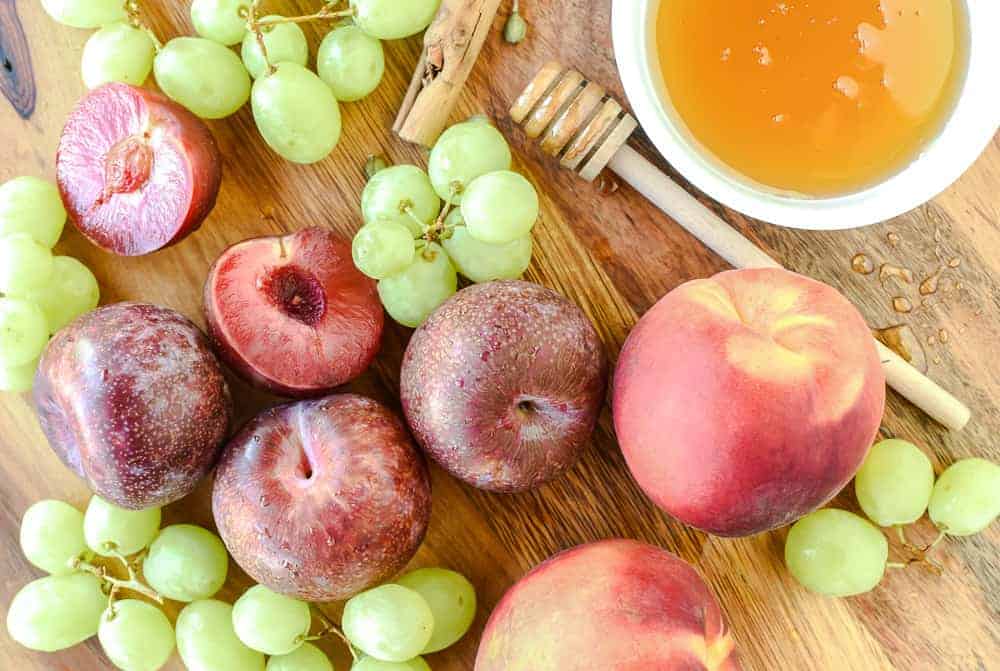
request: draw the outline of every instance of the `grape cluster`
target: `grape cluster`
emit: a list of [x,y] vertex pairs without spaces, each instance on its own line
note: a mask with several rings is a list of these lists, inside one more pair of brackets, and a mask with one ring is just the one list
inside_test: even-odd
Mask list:
[[[271,591],[263,585],[252,586],[232,605],[213,598],[226,582],[229,558],[221,538],[206,529],[186,523],[162,527],[159,507],[137,511],[122,509],[94,495],[83,513],[61,500],[39,500],[23,514],[19,543],[28,562],[49,574],[24,586],[12,600],[7,615],[7,630],[13,639],[29,649],[51,652],[71,647],[96,635],[110,661],[122,671],[155,671],[165,665],[175,649],[191,671],[230,669],[254,671],[333,671],[326,654],[310,642],[332,632],[350,642],[355,671],[430,671],[421,655],[446,649],[468,632],[476,612],[476,594],[468,580],[454,571],[437,568],[418,569],[389,584],[361,593],[346,603],[342,631],[326,620],[324,630],[311,637],[313,618],[309,604]],[[165,598],[187,604],[177,616],[176,631],[165,614],[150,601],[162,604]],[[129,576],[119,579],[107,566],[116,561]],[[121,590],[130,590],[146,598],[118,598]]]
[[[914,561],[924,561],[936,566],[925,556],[945,535],[964,536],[980,533],[1000,515],[1000,465],[978,458],[970,458],[953,463],[935,480],[932,463],[918,447],[906,441],[891,438],[873,446],[855,479],[855,494],[862,509],[871,522],[845,510],[823,509],[805,516],[791,527],[785,544],[785,561],[794,578],[810,590],[825,595],[844,597],[869,592],[882,580],[887,567],[909,565],[889,561],[889,544],[884,534],[875,526],[896,528],[904,547],[915,555]],[[937,540],[923,548],[917,548],[906,540],[903,527],[919,520],[926,511],[939,532]]]
[[383,585],[354,596],[345,605],[342,623],[345,637],[362,655],[352,667],[352,671],[429,671],[430,667],[420,656],[446,649],[461,639],[470,628],[475,616],[477,605],[475,590],[467,579],[456,572],[439,568],[424,568],[408,573],[393,583]]
[[[133,598],[117,599],[120,590],[126,589],[161,603],[163,596],[208,599],[224,585],[228,569],[228,557],[221,540],[207,530],[191,525],[173,525],[160,530],[161,512],[159,508],[136,511],[122,509],[94,495],[83,513],[61,500],[39,500],[26,511],[20,529],[20,545],[28,561],[49,574],[26,585],[14,596],[7,614],[7,629],[13,639],[29,649],[50,652],[70,647],[96,635],[112,664],[125,671],[155,671],[165,664],[175,648],[175,632],[164,612],[147,601]],[[96,557],[120,562],[129,577],[118,579],[104,566],[94,562]],[[141,561],[145,582],[138,580],[137,567]],[[184,634],[178,627],[177,640]]]
[[[160,89],[169,97],[204,119],[229,117],[250,100],[256,126],[270,148],[289,161],[311,164],[330,155],[342,134],[339,102],[356,102],[373,92],[382,80],[385,67],[382,41],[408,37],[426,29],[436,14],[441,0],[349,0],[345,8],[337,10],[340,1],[326,2],[316,14],[300,17],[256,16],[260,0],[192,0],[190,12],[198,37],[180,36],[162,44],[140,18],[137,0],[43,0],[44,9],[59,22],[74,27],[99,29],[87,40],[82,57],[82,78],[89,89],[114,81],[141,86],[152,72]],[[345,20],[326,35],[318,49],[315,71],[308,68],[309,50],[305,34],[298,24],[307,20]],[[229,47],[240,45],[239,55]]]
[[0,185],[0,392],[23,392],[31,389],[38,361],[51,335],[82,314],[95,308],[99,301],[99,286],[94,276],[84,264],[69,256],[54,256],[51,250],[60,237],[67,217],[57,187],[52,183],[33,177],[19,177]]
[[474,117],[445,131],[430,153],[427,172],[413,165],[392,166],[376,172],[369,180],[363,192],[361,206],[365,224],[352,241],[355,265],[365,274],[379,281],[378,290],[385,309],[398,323],[415,328],[458,289],[458,273],[475,283],[521,277],[532,259],[531,233],[539,214],[539,198],[531,182],[511,170],[512,152],[502,134],[482,117]]

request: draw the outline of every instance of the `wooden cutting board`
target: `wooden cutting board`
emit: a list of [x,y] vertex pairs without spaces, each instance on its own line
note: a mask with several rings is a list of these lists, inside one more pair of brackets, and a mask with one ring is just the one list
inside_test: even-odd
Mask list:
[[[435,671],[471,670],[482,625],[503,592],[532,566],[563,548],[605,537],[633,537],[661,545],[695,564],[718,594],[737,637],[744,667],[751,670],[1000,670],[1000,523],[973,539],[947,541],[938,556],[948,569],[941,578],[918,568],[891,572],[881,587],[867,596],[834,601],[807,593],[791,579],[782,564],[783,530],[737,541],[713,538],[677,523],[651,505],[628,476],[606,411],[584,459],[568,475],[532,494],[495,496],[466,487],[433,467],[435,509],[428,539],[412,564],[449,566],[472,578],[482,603],[473,631],[454,649],[428,658]],[[923,445],[939,469],[962,456],[982,455],[1000,462],[999,369],[996,334],[1000,329],[1000,225],[1000,136],[959,183],[927,205],[896,220],[862,230],[828,233],[790,231],[759,223],[717,206],[716,210],[790,268],[831,283],[855,301],[874,328],[908,324],[930,376],[970,403],[975,417],[965,432],[949,434],[891,392],[883,431]],[[537,184],[544,206],[529,278],[559,290],[580,304],[595,322],[613,357],[637,318],[671,287],[725,269],[725,264],[632,191],[608,177],[591,186],[556,168],[507,120],[505,110],[539,65],[553,57],[578,68],[623,98],[612,55],[609,0],[527,0],[521,7],[531,27],[528,39],[516,48],[501,42],[502,12],[453,120],[482,112],[494,119],[515,148],[517,168]],[[210,123],[225,156],[225,178],[216,209],[200,231],[176,247],[145,258],[121,259],[94,248],[69,226],[58,249],[86,261],[100,280],[104,303],[137,299],[173,307],[201,323],[201,286],[211,263],[226,246],[249,237],[322,224],[349,236],[360,226],[359,205],[366,156],[379,152],[398,162],[425,163],[423,151],[401,143],[388,132],[420,51],[418,39],[387,44],[388,67],[382,87],[366,102],[344,105],[344,136],[334,155],[316,166],[302,167],[282,161],[264,147],[247,107],[230,119]],[[34,0],[17,2],[27,35],[39,94],[33,116],[23,121],[5,101],[0,106],[0,181],[25,173],[53,178],[55,149],[64,118],[84,90],[78,74],[81,50],[88,33],[55,25]],[[82,507],[90,494],[45,445],[27,396],[0,395],[0,525],[3,610],[19,587],[40,575],[20,554],[17,538],[20,515],[36,499],[56,496]],[[111,668],[95,640],[58,655],[42,655],[23,650],[0,633],[0,669],[87,671]],[[409,331],[392,325],[373,369],[351,387],[397,406],[398,368]],[[162,38],[193,33],[184,1],[150,2],[152,25]],[[194,495],[166,509],[165,524],[183,521],[212,526],[207,482]],[[858,253],[912,270],[913,284],[853,272],[850,260]],[[233,381],[241,420],[277,401]],[[939,290],[923,307],[917,285],[939,267],[940,259],[960,258],[960,267],[945,270]],[[319,0],[270,0],[266,11],[312,13]],[[249,583],[235,565],[221,598],[234,600]],[[894,312],[892,297],[907,296],[918,308],[907,315]],[[323,645],[346,670],[345,651],[332,641]],[[305,27],[314,50],[325,29],[313,25]],[[934,534],[925,520],[912,535],[926,541]],[[849,488],[834,505],[857,508]],[[667,167],[640,138],[637,148]]]

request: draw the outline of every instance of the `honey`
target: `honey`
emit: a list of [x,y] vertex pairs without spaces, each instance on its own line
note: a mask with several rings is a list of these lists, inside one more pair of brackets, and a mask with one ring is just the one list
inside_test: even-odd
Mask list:
[[723,163],[752,180],[777,189],[812,196],[842,195],[876,184],[908,165],[940,131],[954,106],[964,73],[968,38],[964,7],[960,0],[661,0],[656,26],[656,48],[666,91],[674,108],[693,138]]

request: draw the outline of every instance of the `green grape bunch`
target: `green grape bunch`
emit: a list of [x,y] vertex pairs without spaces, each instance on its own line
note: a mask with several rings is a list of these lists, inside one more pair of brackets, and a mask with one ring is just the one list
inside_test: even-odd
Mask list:
[[531,182],[511,170],[512,154],[502,134],[483,117],[477,116],[446,129],[431,151],[426,172],[414,165],[398,165],[373,171],[376,161],[370,160],[365,172],[373,172],[361,196],[363,223],[352,244],[354,263],[362,272],[378,281],[379,296],[388,313],[399,323],[414,328],[420,325],[434,310],[458,290],[458,273],[474,283],[520,278],[530,264],[533,249],[531,232],[539,216],[539,198]]
[[[195,525],[180,524],[161,528],[161,509],[126,510],[93,495],[84,512],[60,500],[41,500],[29,507],[22,517],[19,539],[23,555],[34,566],[48,574],[27,584],[14,596],[7,611],[7,630],[12,639],[28,649],[54,653],[96,637],[112,665],[123,671],[156,671],[166,665],[177,645],[188,645],[187,630],[175,629],[159,606],[165,598],[203,603],[220,591],[226,579],[229,559],[220,537]],[[216,646],[210,633],[199,632],[196,636],[208,646]],[[123,589],[135,593],[142,598],[119,598]],[[191,664],[190,669],[221,668]],[[123,569],[127,577],[118,579]]]
[[[197,35],[179,35],[162,43],[143,19],[140,0],[43,0],[43,7],[57,22],[76,28],[96,29],[84,47],[81,63],[81,77],[89,90],[114,81],[141,87],[152,74],[160,91],[201,118],[218,120],[232,115],[249,102],[257,129],[268,147],[290,162],[309,164],[325,159],[336,147],[341,137],[340,104],[362,100],[377,89],[386,70],[383,41],[407,38],[425,30],[437,14],[441,0],[343,0],[331,2],[316,0],[318,11],[304,16],[261,15],[262,0],[190,0],[190,17]],[[300,23],[323,22],[332,26],[318,47],[314,68],[309,68],[310,49]]]
[[77,259],[53,254],[53,248],[60,240],[67,217],[57,186],[49,181],[29,176],[21,176],[0,185],[0,392],[20,393],[31,391],[38,362],[51,336],[75,319],[98,306],[100,295],[98,283],[91,271]]
[[[10,602],[6,623],[9,636],[23,647],[42,652],[58,652],[96,637],[109,661],[120,671],[157,671],[165,666],[176,651],[187,670],[198,671],[334,671],[328,656],[312,642],[331,635],[348,645],[355,671],[430,671],[422,656],[451,647],[469,631],[478,610],[475,588],[463,575],[444,568],[422,568],[401,576],[397,581],[360,593],[347,602],[340,627],[316,607],[258,584],[249,588],[231,605],[215,598],[227,580],[229,557],[221,538],[205,528],[183,523],[161,528],[161,509],[126,510],[93,495],[84,512],[60,500],[38,500],[22,516],[19,539],[23,554],[32,565],[48,574],[25,585]],[[174,626],[160,607],[166,598],[184,603]],[[123,589],[138,596],[124,597]],[[314,617],[323,625],[314,629]]]
[[[792,576],[810,591],[829,596],[842,597],[862,594],[872,590],[881,582],[887,568],[902,568],[922,563],[938,574],[942,569],[928,554],[947,536],[969,536],[983,531],[1000,516],[1000,466],[984,459],[971,458],[958,461],[944,470],[936,480],[932,463],[920,448],[906,440],[890,439],[874,444],[856,475],[854,487],[858,502],[867,519],[844,510],[822,509],[803,517],[790,528],[785,545],[785,562]],[[917,548],[907,538],[903,528],[920,520],[926,512],[938,531],[938,537],[926,546]],[[910,555],[906,561],[889,561],[889,541],[879,527],[894,528],[904,552]]]

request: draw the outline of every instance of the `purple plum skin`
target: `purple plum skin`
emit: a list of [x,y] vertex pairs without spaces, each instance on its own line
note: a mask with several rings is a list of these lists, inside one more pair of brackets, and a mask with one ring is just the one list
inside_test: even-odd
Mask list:
[[404,412],[419,445],[451,474],[476,487],[494,492],[511,493],[533,489],[561,474],[578,460],[595,426],[607,391],[608,361],[600,339],[591,323],[577,305],[548,288],[522,281],[500,281],[466,287],[436,310],[412,337],[404,357],[401,375],[401,394]]
[[397,574],[415,554],[425,535],[431,512],[430,480],[426,464],[399,418],[376,401],[350,393],[283,405],[265,411],[252,420],[228,443],[218,466],[213,493],[213,512],[218,529],[232,557],[253,579],[275,591],[304,600],[321,602],[346,599]]
[[188,319],[173,310],[148,304],[118,303],[91,311],[57,333],[43,355],[35,378],[34,401],[41,426],[54,452],[101,497],[121,507],[136,510],[165,505],[188,495],[213,467],[228,432],[232,413],[232,400],[220,366],[204,334]]

